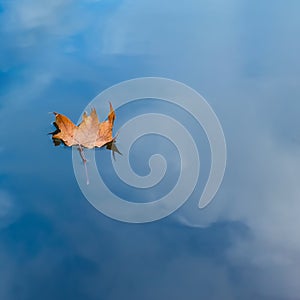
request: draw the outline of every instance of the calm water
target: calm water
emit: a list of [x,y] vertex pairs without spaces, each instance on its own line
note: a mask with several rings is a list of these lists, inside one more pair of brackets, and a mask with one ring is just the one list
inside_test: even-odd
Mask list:
[[[0,300],[67,299],[105,300],[126,299],[300,299],[299,187],[300,141],[299,131],[300,93],[300,25],[298,1],[184,1],[135,1],[59,0],[51,1],[0,1],[0,29],[1,41],[0,64],[0,98]],[[222,124],[228,148],[227,167],[223,183],[211,205],[199,212],[196,205],[208,175],[209,147],[201,129],[195,140],[203,157],[201,163],[203,174],[190,201],[170,216],[157,222],[136,225],[119,222],[100,214],[84,197],[75,178],[72,165],[72,150],[65,147],[54,147],[47,133],[53,131],[53,111],[64,113],[76,122],[86,106],[98,93],[121,81],[144,76],[165,77],[183,82],[202,94],[214,110]],[[122,183],[112,171],[109,151],[101,149],[96,155],[107,183],[119,195],[134,202],[156,200],[172,187],[178,175],[178,154],[171,143],[164,139],[150,136],[137,141],[131,160],[134,170],[142,176],[149,172],[148,160],[150,155],[159,152],[166,157],[170,170],[164,182],[155,189],[134,190]],[[168,113],[193,127],[193,121],[173,107],[145,99],[133,107],[118,108],[115,132],[131,117],[150,111]],[[99,113],[103,120],[109,108],[105,103],[106,110]]]

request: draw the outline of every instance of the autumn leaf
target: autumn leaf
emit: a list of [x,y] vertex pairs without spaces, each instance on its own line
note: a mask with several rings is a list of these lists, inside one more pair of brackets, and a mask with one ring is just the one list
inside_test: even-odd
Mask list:
[[95,109],[93,108],[89,116],[85,111],[82,118],[82,122],[77,126],[66,116],[55,112],[54,114],[56,118],[54,124],[57,129],[56,131],[52,133],[52,138],[56,146],[62,143],[68,146],[81,146],[85,148],[91,149],[95,147],[102,147],[109,143],[113,141],[112,132],[114,122],[115,118],[115,113],[110,102],[110,112],[108,116],[108,120],[100,123]]
[[108,117],[106,121],[100,122],[99,121],[96,110],[92,108],[90,115],[84,112],[81,123],[77,126],[67,117],[64,115],[54,112],[55,118],[54,126],[56,127],[56,131],[52,132],[52,137],[55,147],[62,143],[67,146],[77,146],[80,153],[82,159],[86,168],[86,160],[84,154],[83,148],[91,149],[94,148],[98,148],[106,146],[107,149],[113,151],[113,156],[115,160],[115,152],[121,154],[115,144],[116,137],[113,137],[112,134],[115,117],[115,113],[113,109],[111,102],[110,105],[110,110]]

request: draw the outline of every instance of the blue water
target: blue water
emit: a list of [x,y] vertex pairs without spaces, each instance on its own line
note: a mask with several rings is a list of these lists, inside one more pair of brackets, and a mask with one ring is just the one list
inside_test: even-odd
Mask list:
[[[299,225],[300,197],[299,189],[300,139],[299,133],[300,91],[300,25],[298,1],[178,1],[83,0],[77,1],[58,0],[52,1],[25,0],[19,1],[3,1],[0,5],[0,31],[1,41],[0,66],[0,300],[68,299],[104,300],[127,299],[299,299],[300,253]],[[98,93],[122,81],[143,76],[165,77],[183,82],[203,95],[217,115],[223,127],[228,151],[226,173],[221,187],[212,203],[200,212],[196,205],[207,177],[210,159],[208,145],[200,129],[196,141],[202,156],[200,181],[189,201],[173,214],[161,220],[145,224],[129,224],[110,219],[98,211],[85,199],[74,177],[71,148],[54,146],[48,133],[53,131],[54,111],[66,114],[76,123],[86,106]],[[142,176],[150,169],[145,160],[159,149],[168,159],[171,152],[178,159],[177,151],[170,141],[150,135],[136,142],[131,161],[134,170]],[[145,191],[128,188],[111,172],[110,151],[102,149],[97,152],[97,159],[104,162],[107,185],[129,201],[138,202]],[[168,109],[146,100],[135,107],[118,108],[115,133],[132,113],[160,110],[165,113]],[[142,200],[147,202],[157,199],[175,183],[180,171],[171,161],[169,172],[154,192],[151,188]],[[190,117],[171,106],[168,113],[195,128]],[[101,120],[108,114],[102,111]]]

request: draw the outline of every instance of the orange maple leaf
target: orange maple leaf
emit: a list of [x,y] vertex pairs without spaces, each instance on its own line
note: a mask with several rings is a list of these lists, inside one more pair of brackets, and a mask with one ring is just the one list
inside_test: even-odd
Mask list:
[[56,118],[54,124],[57,129],[56,131],[52,133],[52,138],[56,146],[60,144],[61,142],[67,146],[80,146],[91,149],[95,147],[102,147],[113,141],[114,139],[112,136],[112,131],[115,118],[115,113],[110,102],[110,112],[108,116],[108,120],[100,123],[95,109],[92,110],[89,116],[85,111],[81,122],[77,127],[67,116],[54,112]]
[[[64,115],[54,112],[55,118],[54,126],[56,127],[56,131],[52,132],[52,138],[56,147],[62,143],[67,146],[77,146],[80,153],[82,159],[86,168],[86,160],[84,155],[83,148],[91,149],[97,147],[102,147],[106,146],[106,148],[113,151],[113,156],[115,159],[115,152],[121,154],[115,144],[116,137],[113,137],[112,134],[114,122],[116,116],[111,103],[110,104],[110,111],[108,115],[108,119],[106,121],[100,122],[99,121],[96,110],[92,108],[90,115],[84,112],[81,123],[77,126],[67,117]],[[88,177],[87,180],[88,183]]]

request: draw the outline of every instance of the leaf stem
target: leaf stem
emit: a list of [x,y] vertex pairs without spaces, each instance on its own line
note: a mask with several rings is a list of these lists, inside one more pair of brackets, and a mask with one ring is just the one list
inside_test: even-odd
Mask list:
[[77,149],[78,149],[79,152],[84,165],[86,176],[86,182],[88,186],[89,184],[89,179],[87,167],[87,160],[85,156],[83,147],[80,144]]

